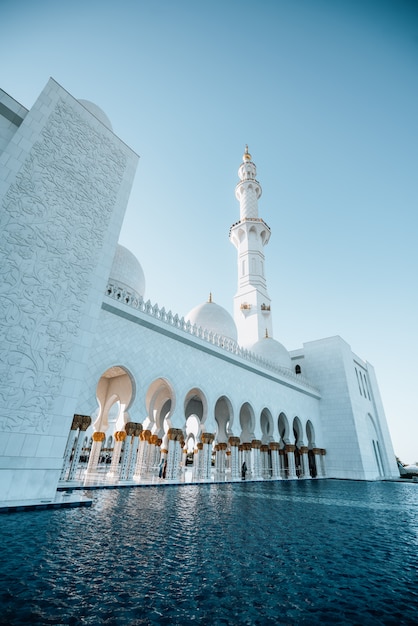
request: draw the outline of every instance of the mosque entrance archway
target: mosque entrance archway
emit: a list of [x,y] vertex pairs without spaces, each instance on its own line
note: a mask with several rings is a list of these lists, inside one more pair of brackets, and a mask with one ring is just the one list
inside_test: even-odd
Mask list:
[[166,379],[161,378],[154,381],[149,387],[146,396],[146,403],[147,417],[143,424],[144,429],[150,431],[162,439],[171,426],[170,418],[174,411],[175,403],[175,396],[173,388]]
[[233,421],[233,415],[232,404],[226,396],[222,396],[217,401],[215,405],[214,416],[215,414],[215,420],[217,427],[216,439],[217,443],[227,443],[231,433],[231,425]]
[[[112,366],[105,371],[100,378],[96,390],[96,398],[99,406],[93,423],[93,427],[96,432],[101,432],[106,433],[107,437],[113,436],[116,427],[121,430],[124,424],[124,415],[132,403],[134,395],[134,387],[133,378],[127,369],[121,366]],[[109,429],[109,419],[111,415],[113,426],[112,433]]]
[[254,413],[253,409],[249,403],[245,402],[241,407],[239,417],[241,429],[241,433],[240,437],[242,443],[247,442],[251,442],[251,440],[255,438],[254,432],[255,422]]
[[266,444],[273,440],[273,431],[274,433],[273,419],[270,411],[266,408],[264,408],[261,413],[260,418],[260,426],[262,433],[262,443]]

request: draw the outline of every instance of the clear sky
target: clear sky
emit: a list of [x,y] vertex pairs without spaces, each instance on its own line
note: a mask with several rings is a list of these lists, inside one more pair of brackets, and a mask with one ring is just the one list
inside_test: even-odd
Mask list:
[[29,109],[51,76],[75,97],[93,101],[106,112],[116,133],[141,156],[120,240],[139,258],[147,278],[146,298],[183,316],[212,292],[214,301],[231,311],[237,283],[236,251],[228,240],[229,226],[240,217],[234,190],[245,144],[249,145],[263,190],[258,212],[273,232],[265,251],[267,284],[273,307],[275,337],[291,350],[301,347],[304,342],[335,335],[341,335],[358,355],[375,366],[396,454],[405,462],[418,462],[418,315],[418,2],[402,0],[215,0],[206,3],[195,0],[0,0],[0,87]]

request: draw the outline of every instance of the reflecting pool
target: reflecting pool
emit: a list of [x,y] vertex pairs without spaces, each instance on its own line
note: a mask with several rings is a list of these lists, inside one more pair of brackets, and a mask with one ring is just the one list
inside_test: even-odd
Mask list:
[[0,624],[89,624],[93,625],[188,624],[192,623],[236,625],[241,624],[409,624],[418,623],[418,484],[376,483],[331,480],[151,487],[92,491],[93,507],[7,514],[0,516],[2,538]]

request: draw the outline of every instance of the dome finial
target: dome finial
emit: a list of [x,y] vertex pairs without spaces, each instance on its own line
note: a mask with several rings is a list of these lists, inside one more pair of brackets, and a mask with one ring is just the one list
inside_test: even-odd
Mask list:
[[243,162],[250,161],[252,160],[251,154],[248,151],[248,146],[246,143],[245,150],[243,157]]
[[268,331],[267,327],[265,333],[265,338],[269,338]]
[[212,293],[210,292],[208,300],[209,303],[212,303]]

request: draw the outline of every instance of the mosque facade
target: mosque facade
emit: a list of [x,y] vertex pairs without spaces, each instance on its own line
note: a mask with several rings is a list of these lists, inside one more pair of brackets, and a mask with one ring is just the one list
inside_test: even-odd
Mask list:
[[15,501],[49,501],[60,485],[92,484],[100,478],[118,485],[160,480],[179,482],[187,477],[196,482],[241,480],[244,461],[248,480],[278,480],[329,478],[372,480],[396,478],[399,474],[373,367],[354,353],[340,336],[312,341],[292,353],[274,338],[271,300],[268,294],[264,250],[270,239],[270,228],[259,214],[258,202],[262,192],[254,162],[246,147],[238,172],[236,192],[240,212],[228,235],[237,252],[237,290],[233,300],[233,316],[210,298],[183,316],[145,300],[145,277],[138,259],[117,241],[139,157],[113,133],[109,119],[95,104],[74,98],[51,78],[30,111],[0,90],[1,233],[0,366],[0,503]]

